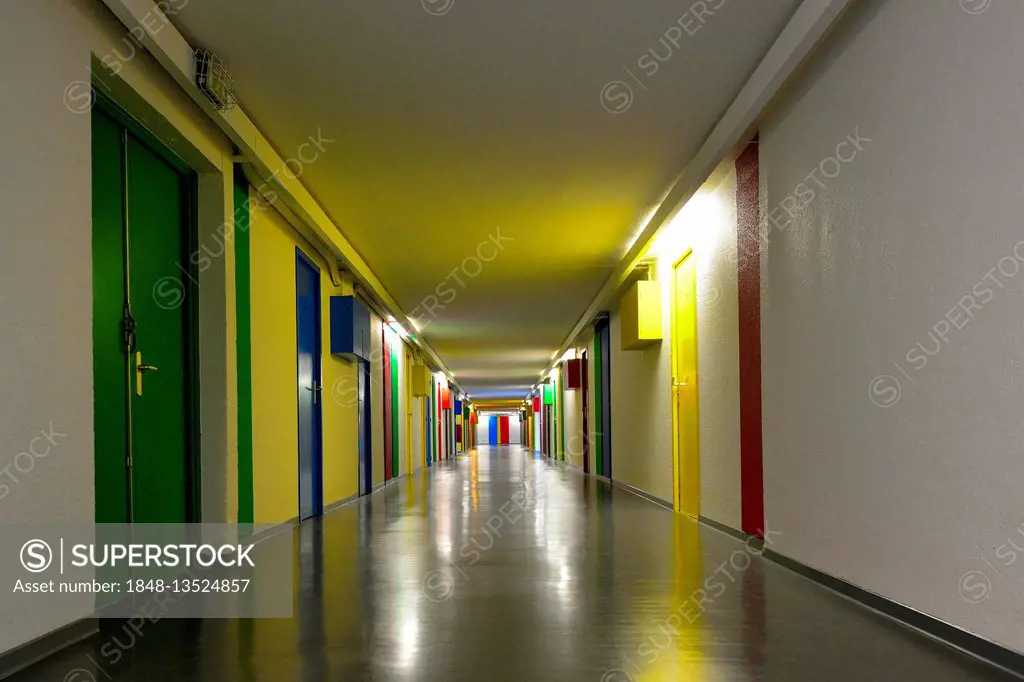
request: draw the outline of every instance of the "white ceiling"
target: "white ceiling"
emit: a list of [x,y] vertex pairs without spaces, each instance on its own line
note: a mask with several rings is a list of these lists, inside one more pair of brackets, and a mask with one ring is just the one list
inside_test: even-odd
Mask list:
[[[336,140],[302,175],[305,183],[409,315],[430,322],[423,334],[474,398],[521,397],[537,378],[623,254],[639,223],[674,177],[691,158],[796,9],[799,0],[730,0],[699,24],[693,14],[722,0],[682,4],[665,0],[371,0],[191,0],[174,21],[193,44],[221,53],[236,78],[241,105],[286,159],[316,132]],[[454,271],[500,228],[505,248],[474,277]],[[432,319],[415,311],[447,279],[457,297]],[[622,84],[630,84],[633,104],[620,114],[608,110],[624,103]],[[681,18],[690,32],[670,28]],[[478,272],[475,261],[465,261],[469,274]]]

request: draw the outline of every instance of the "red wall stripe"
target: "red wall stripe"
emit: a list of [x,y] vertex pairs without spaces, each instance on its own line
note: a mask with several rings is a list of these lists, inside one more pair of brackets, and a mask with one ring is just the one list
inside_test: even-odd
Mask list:
[[737,245],[739,332],[739,361],[742,531],[764,538],[764,505],[763,472],[760,295],[760,246],[759,145],[756,136],[736,160],[737,182]]

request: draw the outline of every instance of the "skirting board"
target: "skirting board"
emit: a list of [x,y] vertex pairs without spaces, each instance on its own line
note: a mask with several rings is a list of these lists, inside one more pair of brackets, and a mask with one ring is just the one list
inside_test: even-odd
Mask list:
[[615,479],[611,479],[601,476],[596,476],[601,480],[609,481],[612,486],[631,493],[661,507],[669,511],[673,511],[673,505],[668,502],[648,493],[643,490],[621,482]]
[[[1024,655],[966,631],[956,626],[906,606],[831,575],[805,565],[770,549],[764,549],[764,558],[840,595],[882,616],[961,653],[1024,679]],[[743,542],[759,542],[758,548],[763,547],[763,540],[703,516],[698,520],[703,524]],[[610,483],[614,486],[632,493],[661,507],[671,511],[672,505],[644,491],[624,483],[593,474],[588,474],[593,478]]]
[[857,603],[862,606],[942,644],[997,668],[1024,678],[1024,655],[966,631],[956,626],[867,590],[844,580],[810,567],[796,560],[767,548],[763,556],[770,561]]
[[727,525],[704,516],[699,516],[699,522],[711,528],[728,535],[743,542],[753,549],[759,550],[764,547],[764,539],[744,532]]
[[99,621],[95,618],[86,618],[69,624],[0,655],[0,679],[6,678],[48,657],[61,650],[73,645],[90,637],[99,631]]
[[[99,632],[99,618],[86,618],[67,625],[0,655],[0,681],[71,646],[88,638]],[[290,530],[300,525],[300,519],[295,517],[255,534],[249,538],[253,542],[258,543],[273,535]],[[335,511],[360,499],[357,495],[327,505],[324,509],[324,514]],[[403,475],[374,487],[372,492],[376,492],[407,476]]]
[[357,494],[346,498],[339,500],[328,505],[324,508],[323,513],[325,514],[343,507],[356,501],[361,497]]

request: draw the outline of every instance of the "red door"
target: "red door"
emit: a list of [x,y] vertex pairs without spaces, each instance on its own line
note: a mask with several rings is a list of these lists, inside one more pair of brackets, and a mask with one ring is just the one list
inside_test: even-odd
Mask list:
[[498,443],[504,445],[509,444],[509,416],[500,416],[498,425],[499,429],[498,439]]

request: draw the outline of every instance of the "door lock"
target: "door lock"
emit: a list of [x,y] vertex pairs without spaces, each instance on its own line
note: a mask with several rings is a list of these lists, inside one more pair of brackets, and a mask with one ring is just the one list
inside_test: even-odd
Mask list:
[[142,396],[143,392],[143,373],[153,371],[160,369],[156,366],[142,364],[142,352],[136,352],[136,392],[138,396]]

